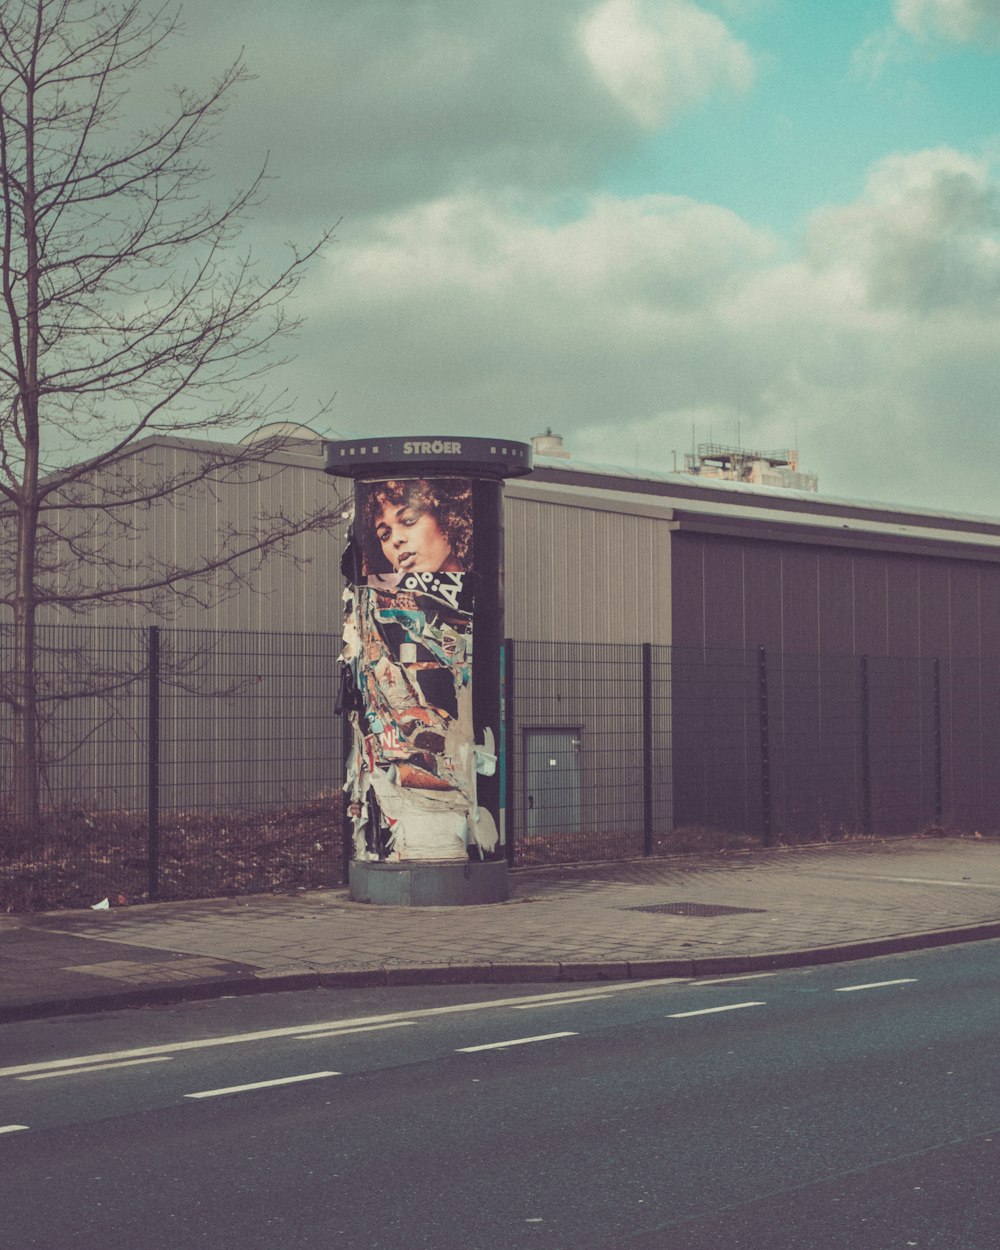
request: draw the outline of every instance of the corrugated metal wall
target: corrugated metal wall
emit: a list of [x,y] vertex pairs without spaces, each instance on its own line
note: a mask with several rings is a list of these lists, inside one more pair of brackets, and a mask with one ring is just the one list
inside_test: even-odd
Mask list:
[[[152,737],[158,742],[157,804],[164,812],[232,808],[275,808],[337,794],[343,779],[342,729],[335,710],[339,681],[340,635],[159,629],[156,670],[151,670],[150,630],[91,625],[41,626],[38,639],[42,734],[42,791],[44,801],[58,807],[68,803],[105,811],[142,812],[149,801]],[[10,712],[0,700],[0,780],[10,778]],[[0,670],[7,664],[10,628],[0,626]],[[149,722],[155,705],[155,726]]]
[[[557,495],[512,482],[507,488],[505,507],[505,631],[515,644],[518,695],[514,727],[516,825],[524,840],[521,853],[529,859],[541,853],[535,843],[548,833],[574,846],[573,829],[560,833],[565,816],[556,803],[556,828],[549,830],[530,811],[532,780],[528,775],[532,744],[544,730],[562,731],[576,753],[578,793],[574,801],[588,838],[600,837],[605,854],[641,853],[643,817],[642,651],[633,644],[670,641],[670,534],[666,516],[626,514],[579,491]],[[656,722],[658,782],[655,788],[655,824],[659,831],[670,827],[667,760],[669,726]],[[656,681],[668,680],[657,668]]]
[[[157,569],[194,568],[218,555],[227,542],[244,549],[267,530],[271,518],[297,519],[330,507],[332,501],[348,498],[349,485],[323,474],[320,443],[315,454],[277,454],[271,463],[241,465],[145,506],[110,510],[83,539],[93,558],[87,562],[74,559],[68,547],[58,583],[60,591],[112,588],[147,581]],[[343,579],[339,568],[347,528],[340,524],[335,530],[300,533],[264,559],[252,552],[204,579],[178,582],[171,588],[89,610],[86,617],[92,623],[138,626],[159,620],[179,627],[278,632],[323,633],[340,630]],[[118,468],[140,494],[145,488],[154,494],[159,483],[197,474],[200,453],[188,445],[155,442],[141,447]],[[69,611],[49,608],[43,618],[53,622],[73,619]],[[115,492],[115,478],[110,472],[95,480]]]
[[[878,803],[903,819],[916,784],[926,787],[927,767],[917,784],[895,757],[927,761],[931,660],[939,656],[947,816],[965,828],[983,811],[1000,810],[1000,772],[992,764],[1000,729],[1000,701],[984,691],[1000,689],[1000,560],[964,558],[941,543],[941,557],[877,548],[890,540],[853,531],[853,550],[830,528],[827,544],[676,530],[668,497],[626,501],[585,486],[514,480],[505,491],[506,635],[533,644],[601,644],[549,680],[539,659],[539,684],[518,710],[518,732],[564,728],[581,737],[583,802],[588,825],[610,830],[623,815],[636,822],[635,660],[611,653],[625,644],[671,645],[679,652],[727,649],[740,657],[713,676],[709,696],[695,680],[699,659],[657,661],[657,678],[675,705],[672,720],[658,729],[657,752],[690,789],[676,796],[678,822],[709,820],[706,797],[733,822],[758,820],[746,796],[746,778],[754,773],[755,649],[761,644],[785,666],[771,677],[782,701],[772,706],[772,750],[781,750],[799,789],[793,793],[775,771],[774,800],[790,819],[841,821],[841,808],[857,813],[861,785],[857,744],[860,677],[851,657],[870,656],[872,690],[883,678],[879,658],[913,660],[912,681],[892,666],[892,688],[877,691],[878,722],[870,725]],[[232,794],[257,802],[309,794],[324,783],[325,713],[314,704],[305,728],[321,742],[302,772],[269,773],[254,742],[241,743],[234,762],[220,741],[239,738],[243,706],[259,709],[258,691],[287,685],[279,662],[255,654],[255,633],[338,636],[342,619],[341,529],[302,535],[261,567],[248,556],[231,586],[223,573],[203,586],[158,598],[170,625],[244,633],[244,643],[198,644],[224,668],[202,674],[197,726],[176,741],[195,740],[198,753],[183,765],[195,793],[210,792],[221,771],[231,770]],[[185,498],[156,502],[115,532],[102,529],[87,541],[107,544],[106,566],[79,567],[68,545],[60,583],[111,584],[125,569],[141,579],[153,564],[197,564],[226,532],[252,532],[258,516],[303,514],[346,494],[350,486],[323,473],[321,455],[301,453],[229,481],[194,487]],[[123,471],[149,486],[192,468],[199,453],[183,443],[153,442],[125,462]],[[124,665],[114,716],[123,726],[117,749],[126,772],[136,744],[126,672],[143,667],[139,655]],[[156,619],[148,604],[102,608],[85,619],[92,625],[143,626]],[[303,690],[333,702],[333,654],[296,671]],[[726,777],[745,787],[735,807],[725,808]],[[68,732],[66,747],[81,762],[91,748]],[[699,742],[701,764],[676,767]],[[112,760],[94,758],[90,765],[109,778]],[[795,511],[795,498],[781,498],[771,511]],[[657,813],[669,813],[669,794],[657,794]],[[285,730],[274,725],[263,732],[268,744]],[[904,747],[898,725],[918,736]],[[621,792],[609,803],[611,771]],[[135,784],[122,778],[118,803]],[[95,703],[90,720],[109,714]],[[522,757],[524,737],[512,746]]]
[[587,500],[584,491],[550,499],[519,484],[511,484],[506,491],[505,516],[506,581],[505,596],[505,629],[508,636],[535,641],[624,643],[645,642],[669,644],[671,627],[670,533],[666,517],[627,514]]
[[870,550],[857,551],[765,540],[676,533],[673,548],[673,642],[677,646],[750,647],[761,645],[787,653],[959,658],[1000,653],[1000,563],[957,558],[943,549],[941,558],[877,549],[878,539],[873,535]]
[[[940,698],[943,733],[942,818],[962,828],[976,827],[988,812],[1000,812],[1000,773],[994,764],[1000,721],[1000,562],[877,550],[847,551],[831,547],[691,534],[675,534],[673,636],[678,648],[745,648],[750,655],[760,646],[783,660],[778,688],[796,693],[772,709],[774,747],[783,751],[799,792],[775,794],[789,812],[811,810],[816,821],[848,824],[847,809],[857,811],[860,688],[862,656],[872,707],[880,710],[866,730],[871,746],[872,796],[883,832],[912,829],[911,813],[927,811],[928,756],[932,748],[931,708],[934,697]],[[795,762],[796,753],[811,752],[816,773],[812,786]],[[694,803],[677,796],[678,819],[687,819]],[[674,721],[675,742],[684,740],[684,725]],[[719,765],[734,770],[741,763],[734,758]]]

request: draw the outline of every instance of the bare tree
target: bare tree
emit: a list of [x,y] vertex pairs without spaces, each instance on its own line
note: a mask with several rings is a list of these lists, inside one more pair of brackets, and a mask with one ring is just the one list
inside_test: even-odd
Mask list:
[[[303,251],[292,248],[278,272],[263,277],[252,257],[234,250],[249,213],[260,201],[264,170],[217,205],[210,196],[206,151],[232,90],[248,75],[238,60],[202,95],[178,88],[156,122],[130,133],[128,119],[155,55],[176,30],[176,16],[133,0],[119,5],[93,0],[1,0],[0,9],[0,525],[0,603],[7,606],[13,634],[13,664],[7,689],[13,716],[13,818],[31,826],[39,817],[38,714],[36,619],[51,604],[76,611],[115,598],[137,598],[163,592],[191,594],[225,570],[247,577],[248,562],[286,545],[301,530],[335,523],[336,500],[305,515],[275,511],[208,537],[199,557],[184,568],[169,559],[124,560],[109,535],[136,526],[142,513],[225,481],[244,482],[269,472],[267,444],[226,445],[225,430],[273,418],[287,403],[267,398],[265,371],[276,364],[272,347],[295,326],[283,310],[307,263],[329,236]],[[202,453],[138,477],[128,468],[132,450],[160,433],[181,431],[214,437]]]

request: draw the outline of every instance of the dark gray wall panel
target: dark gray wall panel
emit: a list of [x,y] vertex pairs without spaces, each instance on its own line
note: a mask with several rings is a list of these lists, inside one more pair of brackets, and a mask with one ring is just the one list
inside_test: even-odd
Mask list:
[[[941,558],[899,551],[864,550],[689,532],[675,535],[674,638],[713,649],[747,645],[747,666],[756,663],[759,644],[766,647],[770,711],[771,788],[775,830],[798,834],[856,831],[867,826],[881,834],[911,834],[934,822],[939,801],[938,754],[940,750],[940,803],[944,822],[971,831],[1000,825],[1000,770],[992,765],[1000,735],[1000,565],[944,553]],[[754,799],[744,812],[757,812],[756,703],[748,691],[745,704],[746,734],[718,735],[711,753],[715,786],[710,805],[699,785],[678,793],[678,815],[706,823],[739,819],[739,795],[723,793],[745,773]],[[730,721],[713,688],[694,688],[688,703],[675,708],[675,741],[701,738],[706,718],[717,726]],[[934,657],[939,659],[936,699]],[[724,661],[713,653],[706,666]],[[685,737],[684,714],[692,718]]]
[[780,596],[775,594],[775,587],[782,584],[782,550],[778,545],[770,543],[746,543],[744,550],[745,632],[747,646],[754,647],[763,645],[770,650],[780,650],[782,641],[782,608]]
[[890,558],[880,553],[856,553],[853,559],[853,593],[855,650],[858,654],[874,656],[885,655],[887,650],[887,565]]
[[1000,567],[983,565],[980,570],[980,612],[982,649],[984,654],[1000,656]]
[[820,554],[817,567],[818,583],[818,645],[820,653],[828,655],[846,655],[854,653],[853,554],[825,548]]
[[951,650],[950,641],[950,591],[949,562],[944,560],[923,559],[920,566],[920,639],[919,654],[923,656],[948,656]]
[[672,579],[672,638],[674,646],[692,647],[705,646],[704,580],[703,573],[704,558],[703,541],[699,536],[674,534],[671,557]]
[[823,558],[820,550],[807,547],[786,547],[781,554],[782,575],[780,584],[782,615],[782,651],[798,653],[814,653],[818,651],[818,562]]
[[919,620],[920,584],[920,560],[905,556],[895,556],[887,560],[887,654],[898,656],[919,656],[920,631]]
[[738,540],[708,539],[705,545],[704,602],[705,644],[714,648],[743,648],[745,644],[744,624],[745,606],[745,593],[743,567],[744,544]]
[[950,564],[949,575],[950,626],[951,655],[956,656],[978,656],[981,650],[980,581],[979,569],[973,565],[961,562]]

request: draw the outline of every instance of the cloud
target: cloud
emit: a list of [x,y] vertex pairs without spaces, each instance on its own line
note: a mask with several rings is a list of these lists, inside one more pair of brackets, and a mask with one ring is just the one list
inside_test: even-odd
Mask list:
[[724,210],[677,197],[653,196],[630,200],[596,196],[573,221],[547,225],[517,206],[502,206],[482,196],[467,195],[440,200],[392,215],[372,225],[365,236],[332,252],[306,293],[310,341],[324,346],[303,363],[306,377],[325,369],[338,393],[337,428],[388,429],[400,420],[470,433],[486,427],[529,436],[549,423],[575,429],[588,420],[642,418],[666,404],[701,404],[706,390],[726,386],[727,363],[741,348],[722,348],[726,306],[745,275],[773,258],[776,241]]
[[[276,209],[282,214],[357,218],[450,193],[480,189],[585,190],[597,185],[605,166],[643,138],[647,127],[697,104],[715,90],[744,90],[753,79],[751,55],[730,33],[722,19],[685,0],[469,0],[298,0],[293,6],[275,6],[271,0],[246,0],[240,11],[239,39],[256,80],[244,87],[226,127],[225,169],[233,172],[257,165],[261,151],[270,150]],[[227,12],[208,4],[187,14],[188,36],[166,52],[163,74],[185,82],[207,81],[240,50]]]
[[732,212],[681,197],[653,195],[629,199],[594,196],[578,218],[554,225],[537,220],[526,207],[504,206],[490,198],[468,195],[440,199],[374,222],[352,253],[348,267],[340,270],[340,279],[376,300],[399,300],[434,288],[485,296],[511,295],[516,299],[549,291],[554,298],[643,299],[660,307],[685,306],[695,300],[702,304],[716,286],[728,284],[736,270],[771,253],[770,237],[747,226]]
[[995,0],[894,0],[894,19],[901,28],[919,39],[938,38],[953,42],[981,42],[995,45],[1000,39],[1000,4]]
[[823,490],[840,495],[905,499],[969,510],[993,510],[994,413],[1000,382],[1000,255],[996,184],[984,163],[967,154],[942,149],[890,157],[874,166],[857,202],[826,207],[814,216],[801,254],[789,256],[778,240],[727,211],[680,196],[591,197],[570,221],[542,221],[529,200],[504,202],[469,191],[379,217],[331,252],[305,292],[309,329],[302,362],[304,378],[328,377],[338,395],[333,424],[350,433],[419,428],[460,433],[494,430],[525,439],[551,425],[579,458],[668,470],[693,439],[735,441],[763,447],[801,445],[804,467],[819,472]]
[[851,71],[854,76],[862,81],[874,82],[879,79],[888,66],[910,59],[912,45],[899,27],[890,25],[879,29],[869,36],[853,51],[851,59]]
[[417,410],[447,428],[509,428],[512,420],[526,437],[548,423],[574,429],[589,419],[640,420],[666,406],[705,405],[712,391],[732,396],[745,343],[741,326],[733,326],[733,305],[749,276],[774,260],[777,243],[729,212],[679,197],[593,198],[576,220],[544,225],[525,211],[469,195],[441,200],[388,217],[372,227],[364,239],[327,259],[325,281],[313,284],[308,315],[332,349],[329,362],[345,406],[360,429],[387,421],[387,414]]
[[[313,219],[342,219],[337,242],[313,268],[289,311],[305,316],[296,365],[274,378],[299,398],[298,420],[336,391],[328,428],[352,434],[419,430],[461,433],[492,431],[526,438],[551,425],[579,457],[669,469],[673,452],[713,436],[758,446],[800,445],[804,463],[831,493],[996,510],[992,465],[1000,456],[994,417],[1000,386],[1000,231],[994,170],[974,155],[947,148],[893,155],[874,166],[855,201],[826,205],[813,215],[803,241],[787,243],[716,206],[673,194],[623,197],[598,192],[603,171],[643,148],[651,130],[716,93],[744,90],[753,82],[753,59],[727,25],[744,0],[506,0],[299,0],[292,6],[245,0],[239,34],[261,79],[247,88],[228,120],[219,176],[250,166],[270,146],[276,193],[260,223],[265,239],[308,236]],[[171,66],[179,82],[208,80],[234,37],[218,5],[192,9],[190,37]]]
[[877,81],[887,66],[911,62],[916,54],[915,40],[926,51],[930,45],[939,43],[978,44],[985,48],[1000,48],[1000,2],[996,0],[894,0],[893,22],[875,31],[856,48],[852,56],[852,70],[859,79]]
[[225,6],[199,5],[186,14],[187,37],[165,52],[162,74],[187,83],[207,81],[244,46],[249,69],[259,77],[243,88],[227,122],[223,165],[233,172],[256,164],[262,151],[270,150],[276,209],[290,218],[307,213],[355,219],[454,191],[515,186],[544,191],[594,185],[607,161],[643,136],[641,128],[595,76],[577,44],[577,26],[592,0],[421,0],[303,0],[281,7],[268,0],[245,0],[236,34]]
[[579,28],[580,45],[598,80],[643,127],[652,130],[672,120],[677,113],[697,105],[718,89],[740,92],[748,90],[754,81],[754,61],[746,45],[736,39],[720,18],[685,0],[604,0],[582,18]]
[[886,158],[871,171],[863,198],[853,205],[822,210],[813,217],[809,238],[809,255],[815,266],[855,283],[873,305],[890,305],[921,312],[946,307],[971,309],[995,306],[1000,298],[1000,198],[984,164],[948,148]]

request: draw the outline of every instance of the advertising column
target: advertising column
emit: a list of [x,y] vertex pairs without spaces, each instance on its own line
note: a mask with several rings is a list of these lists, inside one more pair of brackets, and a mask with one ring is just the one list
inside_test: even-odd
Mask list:
[[501,737],[500,654],[503,637],[502,481],[531,471],[531,446],[507,440],[431,437],[369,439],[327,444],[327,473],[354,479],[354,514],[342,568],[346,577],[343,662],[346,691],[342,702],[352,728],[345,788],[353,842],[350,883],[352,897],[362,901],[410,905],[501,901],[508,896],[499,755]]

